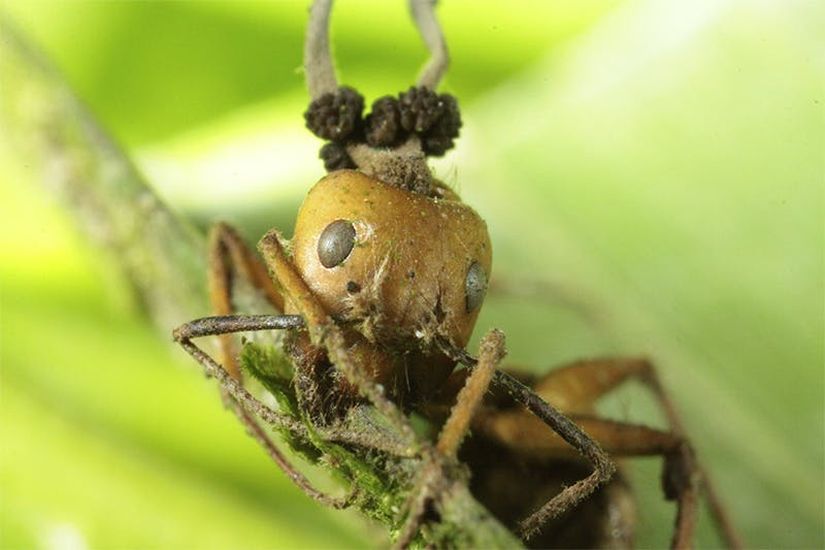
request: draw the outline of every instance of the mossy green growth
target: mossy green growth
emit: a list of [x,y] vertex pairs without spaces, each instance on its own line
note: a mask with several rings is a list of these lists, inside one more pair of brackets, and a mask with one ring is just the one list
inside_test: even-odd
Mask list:
[[[307,430],[298,434],[282,428],[275,428],[290,449],[322,469],[349,489],[354,496],[352,505],[365,516],[387,526],[393,539],[401,532],[405,517],[405,508],[417,485],[426,463],[420,455],[400,456],[384,450],[389,447],[402,447],[402,440],[374,408],[367,405],[357,405],[332,426],[319,426],[301,410],[293,382],[293,367],[288,358],[278,346],[245,341],[241,355],[241,363],[244,370],[276,398],[280,412],[298,420]],[[461,547],[520,548],[519,541],[474,500],[467,487],[468,472],[461,466],[450,470],[442,485],[444,489],[435,506],[441,519],[425,525],[413,545],[423,547],[456,548]]]
[[294,370],[292,364],[280,348],[273,346],[262,346],[248,341],[243,344],[241,355],[241,365],[243,370],[261,383],[275,398],[281,411],[289,415],[297,418],[299,414],[298,402],[292,384]]
[[[412,470],[403,463],[415,460],[407,458],[389,457],[384,453],[368,448],[351,448],[328,440],[325,436],[325,429],[317,426],[310,417],[301,411],[292,381],[293,377],[293,366],[279,347],[245,341],[241,354],[241,363],[244,371],[258,381],[275,399],[281,412],[301,422],[306,428],[306,433],[296,434],[284,429],[276,429],[290,449],[315,465],[321,466],[333,477],[357,492],[353,504],[368,516],[383,523],[392,524],[398,517],[406,497],[407,483]],[[383,429],[373,410],[358,408],[336,426],[336,431],[358,431],[365,442],[380,436],[376,431]]]

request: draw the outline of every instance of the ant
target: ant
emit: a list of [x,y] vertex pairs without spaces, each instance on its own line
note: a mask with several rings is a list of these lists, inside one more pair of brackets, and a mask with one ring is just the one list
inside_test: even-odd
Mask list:
[[[342,500],[316,490],[279,450],[255,417],[290,433],[322,438],[334,431],[348,411],[365,402],[374,407],[400,438],[365,438],[337,432],[352,445],[393,456],[415,456],[423,459],[395,545],[409,547],[425,524],[438,520],[441,494],[457,463],[468,467],[474,496],[528,544],[538,546],[631,546],[635,513],[626,483],[611,457],[662,455],[665,496],[677,504],[672,547],[692,547],[699,495],[703,492],[728,547],[742,546],[685,435],[678,416],[651,363],[643,359],[601,359],[572,363],[538,378],[498,367],[505,355],[505,336],[494,328],[482,338],[477,359],[465,351],[485,295],[492,265],[492,247],[485,221],[453,191],[431,175],[425,157],[443,155],[453,144],[462,123],[455,98],[434,92],[448,65],[448,51],[430,0],[410,0],[411,14],[432,56],[414,87],[398,96],[378,99],[365,119],[363,98],[354,89],[338,85],[329,48],[328,32],[332,0],[316,0],[311,8],[305,48],[305,71],[312,102],[305,116],[308,128],[328,142],[320,151],[329,174],[314,185],[301,206],[291,243],[272,229],[257,243],[262,262],[229,225],[217,224],[210,233],[208,280],[214,316],[193,321],[176,328],[173,338],[220,383],[225,402],[295,484],[312,497],[338,509],[352,504],[358,489]],[[259,401],[245,389],[234,334],[240,332],[284,330],[283,348],[294,368],[293,384],[299,409],[312,421],[314,431]],[[668,431],[603,419],[593,409],[601,397],[629,379],[640,380],[654,393],[669,423]],[[279,312],[274,315],[237,315],[233,303],[233,280],[242,276]],[[414,412],[441,429],[433,442],[417,434],[409,418]],[[218,362],[191,341],[203,336],[218,336]]]

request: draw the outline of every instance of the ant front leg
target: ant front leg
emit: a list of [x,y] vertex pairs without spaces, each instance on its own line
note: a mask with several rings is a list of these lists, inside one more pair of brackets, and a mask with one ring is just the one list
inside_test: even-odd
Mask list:
[[440,432],[436,446],[437,453],[430,456],[430,460],[424,468],[413,491],[413,498],[409,504],[408,516],[400,535],[395,544],[395,548],[406,548],[412,541],[422,522],[427,506],[439,492],[439,482],[443,480],[443,469],[444,461],[454,461],[461,443],[468,432],[470,424],[488,389],[496,368],[506,354],[504,333],[494,329],[487,334],[480,343],[478,364],[466,378],[464,385],[457,395],[449,415]]
[[[233,300],[233,286],[239,276],[252,286],[277,312],[283,312],[285,300],[271,279],[264,264],[245,243],[235,229],[220,221],[211,228],[208,239],[208,286],[212,312],[216,317],[201,319],[185,324],[174,331],[175,340],[203,366],[209,376],[216,378],[219,382],[226,406],[232,410],[250,434],[266,451],[270,457],[298,487],[311,497],[335,508],[344,507],[346,503],[323,494],[312,487],[306,478],[291,465],[255,419],[254,415],[271,424],[289,429],[292,433],[300,433],[302,426],[288,418],[274,412],[245,390],[241,383],[242,377],[234,334],[238,332],[298,328],[304,327],[303,319],[296,316],[236,316]],[[215,335],[218,339],[219,362],[215,361],[193,343],[191,338]]]
[[[234,315],[233,286],[236,277],[241,277],[263,296],[276,311],[283,312],[284,299],[270,278],[265,266],[230,225],[218,222],[210,230],[208,241],[208,284],[211,307],[215,317],[200,319],[185,324],[175,330],[173,334],[176,341],[202,365],[207,375],[218,380],[226,406],[231,409],[250,434],[265,450],[270,457],[304,493],[316,500],[334,508],[341,508],[348,505],[349,499],[336,499],[317,490],[285,457],[255,419],[256,416],[271,425],[280,427],[298,435],[305,432],[304,427],[292,419],[274,411],[259,401],[243,387],[234,334],[238,332],[298,328],[303,327],[303,319],[297,316],[269,315]],[[220,361],[216,361],[190,340],[205,336],[217,336]]]
[[519,534],[526,540],[538,532],[543,524],[575,506],[590,495],[600,486],[608,482],[615,471],[616,466],[596,441],[565,415],[550,405],[529,388],[510,375],[498,370],[493,382],[505,391],[517,402],[524,406],[590,462],[595,469],[589,476],[566,488],[519,524]]
[[305,325],[301,316],[289,315],[231,315],[204,318],[186,323],[173,331],[173,337],[186,351],[202,365],[207,375],[216,378],[227,397],[227,403],[246,428],[249,434],[264,447],[270,457],[287,475],[292,482],[308,496],[326,505],[336,508],[345,508],[351,503],[354,492],[348,497],[341,499],[329,496],[314,488],[306,478],[283,455],[252,415],[255,415],[271,425],[286,429],[297,435],[307,437],[305,427],[291,418],[272,410],[249,393],[237,378],[191,341],[195,338],[209,336],[225,336],[240,332],[300,328]]
[[[492,385],[504,391],[517,403],[523,406],[544,425],[548,426],[565,442],[590,462],[594,470],[589,476],[564,489],[539,509],[520,523],[518,533],[525,540],[530,538],[538,532],[545,523],[572,508],[593,493],[596,489],[610,480],[616,469],[615,465],[598,443],[570,419],[545,401],[530,388],[509,374],[502,371],[495,371],[491,381]],[[444,351],[456,360],[469,367],[476,367],[479,362],[464,351],[441,342]]]
[[284,250],[277,231],[271,230],[259,241],[259,248],[265,260],[290,302],[304,319],[312,342],[324,348],[332,364],[343,373],[347,380],[385,416],[412,449],[417,446],[415,434],[409,421],[399,408],[385,395],[384,389],[371,378],[367,370],[349,351],[343,331],[331,318],[292,263]]
[[[571,414],[570,419],[598,443],[612,457],[662,456],[666,461],[662,480],[667,498],[677,501],[677,519],[671,546],[679,549],[692,547],[696,520],[698,488],[698,471],[692,449],[684,439],[673,433],[649,428],[645,426],[613,421],[587,415]],[[565,440],[554,433],[548,433],[547,425],[537,418],[522,410],[498,410],[494,408],[485,408],[474,418],[473,427],[476,432],[524,457],[539,463],[561,459],[575,458],[575,453]]]
[[[244,242],[235,230],[227,224],[221,222],[214,225],[210,231],[208,241],[208,283],[212,314],[218,316],[230,315],[236,312],[233,302],[233,277],[239,275],[252,285],[279,313],[284,311],[284,298],[275,286],[262,262]],[[220,364],[236,379],[241,380],[241,373],[237,358],[236,343],[231,334],[218,334]]]

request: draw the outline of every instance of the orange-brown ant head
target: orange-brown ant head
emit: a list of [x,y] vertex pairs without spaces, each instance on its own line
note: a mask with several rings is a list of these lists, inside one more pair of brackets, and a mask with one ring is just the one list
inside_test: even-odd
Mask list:
[[491,244],[485,221],[446,187],[436,184],[431,197],[392,186],[354,170],[339,170],[321,179],[309,192],[298,214],[292,248],[295,264],[310,288],[333,317],[345,322],[352,321],[368,339],[378,343],[408,348],[431,349],[434,336],[442,337],[463,348],[470,337],[484,297],[492,263]]

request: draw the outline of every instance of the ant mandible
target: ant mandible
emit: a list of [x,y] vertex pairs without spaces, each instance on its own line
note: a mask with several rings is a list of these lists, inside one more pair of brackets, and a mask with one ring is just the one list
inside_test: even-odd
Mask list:
[[[354,89],[338,86],[329,48],[328,31],[332,0],[316,0],[311,9],[305,49],[305,71],[312,102],[305,116],[310,130],[329,141],[320,152],[329,173],[311,189],[299,210],[291,244],[272,229],[259,241],[260,261],[231,227],[218,223],[210,233],[208,280],[214,316],[196,320],[175,329],[174,337],[221,385],[226,403],[286,474],[310,496],[338,508],[350,503],[321,494],[287,461],[254,417],[282,427],[290,422],[252,396],[243,386],[233,333],[280,330],[290,333],[284,346],[294,366],[300,406],[321,426],[364,399],[376,408],[408,443],[403,448],[375,445],[385,451],[426,457],[396,544],[402,548],[412,543],[430,508],[438,507],[438,483],[448,465],[460,459],[470,467],[474,495],[527,542],[540,546],[588,544],[618,546],[632,545],[633,511],[611,457],[657,455],[664,457],[663,484],[667,498],[677,501],[677,510],[672,547],[692,546],[698,496],[703,491],[728,547],[741,544],[684,435],[679,419],[649,361],[638,359],[605,359],[576,362],[538,378],[497,369],[505,353],[503,333],[493,329],[481,339],[478,360],[465,351],[485,295],[492,264],[492,247],[484,220],[449,188],[432,176],[425,159],[429,155],[439,156],[451,148],[461,123],[456,99],[434,92],[448,65],[447,48],[430,0],[409,0],[413,18],[432,55],[415,87],[397,97],[384,97],[374,103],[370,115],[362,119],[363,99]],[[669,423],[667,431],[607,420],[594,414],[595,401],[630,378],[640,380],[654,392]],[[280,314],[274,315],[234,315],[232,276],[245,277]],[[407,413],[415,411],[442,428],[434,444],[415,435]],[[202,336],[219,336],[219,358],[217,362],[191,341]],[[607,512],[583,513],[588,497],[605,499],[615,512],[608,525]],[[562,538],[552,521],[569,511],[559,523],[582,521],[575,538]],[[531,464],[537,475],[525,476],[512,469],[514,463]],[[533,502],[550,487],[561,487],[536,510]],[[568,486],[557,474],[571,467],[579,479]],[[473,433],[462,449],[462,442],[471,428]]]

